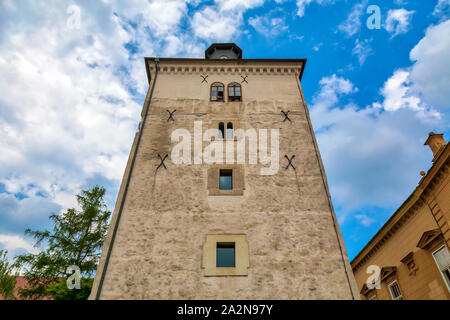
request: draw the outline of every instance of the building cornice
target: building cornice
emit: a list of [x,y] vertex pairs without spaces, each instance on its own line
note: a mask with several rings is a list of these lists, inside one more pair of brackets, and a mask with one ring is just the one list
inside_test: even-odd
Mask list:
[[278,74],[288,74],[298,72],[300,82],[302,78],[307,59],[220,59],[181,58],[164,58],[146,57],[145,61],[148,83],[151,81],[151,73],[153,66],[153,61],[159,58],[159,67],[158,72],[176,72],[177,74],[184,73],[197,73],[201,74],[207,72],[214,72],[256,74],[265,74],[269,75]]

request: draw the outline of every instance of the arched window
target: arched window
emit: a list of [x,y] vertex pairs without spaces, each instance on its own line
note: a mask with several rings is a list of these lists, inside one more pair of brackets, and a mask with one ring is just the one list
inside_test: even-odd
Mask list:
[[223,139],[225,135],[224,134],[224,123],[222,122],[219,123],[218,132],[218,137],[219,139]]
[[226,138],[229,139],[233,139],[233,125],[230,121],[227,125],[227,134]]
[[211,85],[211,98],[210,96],[211,101],[224,101],[224,86],[222,83],[216,82]]
[[228,85],[228,101],[241,101],[241,86],[239,83],[233,82]]

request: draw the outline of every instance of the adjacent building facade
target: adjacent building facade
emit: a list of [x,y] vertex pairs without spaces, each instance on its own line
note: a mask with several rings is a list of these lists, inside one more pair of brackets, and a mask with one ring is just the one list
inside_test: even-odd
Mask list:
[[340,230],[332,206],[325,173],[311,124],[301,85],[306,59],[242,59],[242,49],[233,44],[214,44],[205,51],[205,59],[145,58],[149,87],[142,111],[142,119],[132,147],[94,283],[90,299],[360,299]]
[[431,132],[425,143],[433,153],[433,164],[427,173],[421,172],[422,177],[416,189],[369,242],[351,262],[352,267],[362,299],[386,300],[413,299],[421,300],[436,299],[450,299],[450,256],[449,252],[450,234],[449,226],[450,220],[450,149],[442,135]]

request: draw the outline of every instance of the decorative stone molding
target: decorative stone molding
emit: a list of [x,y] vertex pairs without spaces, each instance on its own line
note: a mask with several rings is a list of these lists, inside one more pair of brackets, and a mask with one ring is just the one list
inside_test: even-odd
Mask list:
[[[247,239],[245,234],[211,234],[206,236],[206,240],[203,247],[202,268],[204,268],[204,276],[248,276],[249,260],[249,251]],[[217,243],[235,243],[235,267],[216,267],[216,253]]]
[[[250,67],[243,67],[221,66],[202,67],[198,66],[186,65],[178,65],[162,65],[158,66],[158,74],[174,74],[181,75],[202,74],[206,73],[211,74],[222,74],[239,75],[243,74],[250,75],[279,75],[300,74],[303,67],[264,67],[260,66]],[[155,68],[152,64],[149,68],[150,72],[155,72]]]
[[[245,189],[244,178],[243,165],[237,164],[212,164],[208,169],[208,183],[207,181],[208,195],[211,196],[239,196],[243,195],[243,190]],[[219,179],[220,169],[232,170],[232,176],[233,188],[230,190],[223,190],[219,189]]]
[[435,241],[442,237],[440,230],[436,228],[437,229],[430,230],[423,233],[418,243],[417,242],[417,247],[426,250],[428,250],[432,245]]
[[412,276],[414,276],[418,270],[414,260],[414,254],[411,250],[405,257],[401,259],[401,262],[406,265],[409,271],[409,275]]

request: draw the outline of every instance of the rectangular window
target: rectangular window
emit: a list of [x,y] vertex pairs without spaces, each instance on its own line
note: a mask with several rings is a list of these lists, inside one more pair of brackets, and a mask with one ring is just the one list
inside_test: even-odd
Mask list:
[[433,256],[437,265],[446,284],[449,291],[450,291],[450,255],[446,247],[444,245],[433,253]]
[[222,87],[218,87],[217,101],[223,101],[224,94],[223,90],[225,89]]
[[226,243],[217,243],[216,257],[216,267],[235,267],[235,243],[233,242],[228,242]]
[[396,280],[393,281],[393,282],[388,285],[389,291],[393,300],[403,300],[402,293],[401,295],[400,289]]
[[232,190],[232,170],[228,169],[222,169],[220,170],[219,185],[219,189],[222,190]]

